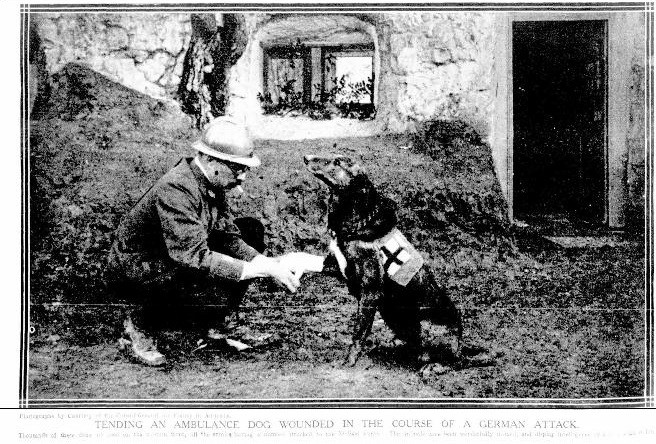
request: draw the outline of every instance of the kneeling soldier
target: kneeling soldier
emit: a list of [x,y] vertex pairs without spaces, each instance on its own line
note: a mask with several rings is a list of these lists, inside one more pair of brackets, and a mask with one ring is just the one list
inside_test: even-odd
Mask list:
[[[204,305],[224,307],[228,312],[237,308],[250,280],[259,277],[272,277],[293,293],[299,285],[299,275],[283,261],[262,255],[264,248],[264,228],[257,220],[248,218],[233,220],[226,203],[226,191],[240,186],[248,170],[260,166],[260,159],[253,154],[253,146],[245,127],[229,117],[219,117],[210,123],[199,140],[193,144],[198,154],[193,158],[185,158],[158,180],[122,219],[115,233],[107,270],[108,282],[116,292],[135,305],[124,321],[124,336],[121,341],[124,350],[133,358],[146,365],[159,366],[166,364],[166,358],[156,347],[151,335],[158,307],[171,304],[175,306]],[[223,335],[208,320],[207,325],[207,339],[220,339]],[[192,300],[200,295],[204,300]]]

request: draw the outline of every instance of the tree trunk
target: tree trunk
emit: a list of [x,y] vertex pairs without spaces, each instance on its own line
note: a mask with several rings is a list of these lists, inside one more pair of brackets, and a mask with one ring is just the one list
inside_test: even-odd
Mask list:
[[212,119],[224,114],[227,103],[227,91],[229,71],[243,53],[247,42],[243,16],[239,14],[224,14],[217,16],[213,14],[192,14],[192,36],[189,48],[185,57],[182,76],[178,91],[178,96],[184,111],[193,117],[197,127],[201,128]]

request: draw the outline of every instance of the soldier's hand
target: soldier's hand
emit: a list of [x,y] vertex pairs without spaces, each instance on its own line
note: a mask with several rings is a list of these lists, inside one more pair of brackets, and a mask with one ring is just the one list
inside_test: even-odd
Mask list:
[[295,274],[293,269],[281,263],[276,259],[267,257],[262,255],[258,255],[252,260],[245,264],[243,278],[248,279],[256,277],[271,277],[284,286],[291,292],[295,292],[300,284],[300,277]]
[[300,285],[300,275],[294,273],[291,269],[284,266],[282,264],[276,263],[276,265],[271,268],[270,272],[272,277],[277,281],[285,286],[292,293],[296,291]]

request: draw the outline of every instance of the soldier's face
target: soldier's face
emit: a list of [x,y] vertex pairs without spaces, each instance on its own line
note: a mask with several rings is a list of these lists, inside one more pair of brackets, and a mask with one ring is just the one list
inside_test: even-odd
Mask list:
[[230,163],[209,157],[205,157],[203,162],[209,177],[208,178],[211,185],[216,188],[230,189],[240,185],[245,178],[248,167],[235,163]]

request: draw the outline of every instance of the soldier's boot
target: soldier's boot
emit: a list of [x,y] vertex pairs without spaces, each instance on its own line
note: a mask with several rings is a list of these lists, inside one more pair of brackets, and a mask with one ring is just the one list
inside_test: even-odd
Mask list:
[[119,340],[119,348],[131,359],[148,366],[159,367],[165,365],[167,361],[165,356],[157,350],[155,341],[144,332],[135,326],[129,315],[124,322],[124,331],[123,335]]

